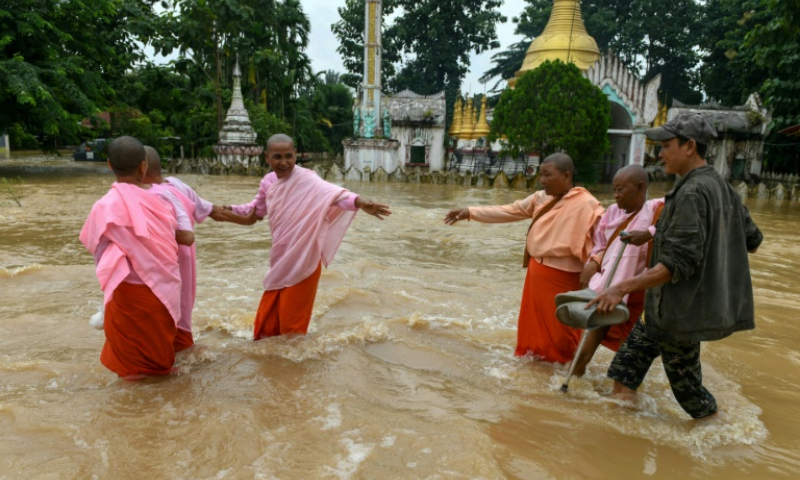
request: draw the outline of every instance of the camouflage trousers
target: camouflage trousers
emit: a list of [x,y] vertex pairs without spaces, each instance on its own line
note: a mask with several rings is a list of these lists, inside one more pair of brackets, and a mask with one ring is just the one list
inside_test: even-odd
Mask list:
[[700,342],[677,341],[667,342],[656,342],[646,335],[645,325],[639,320],[627,339],[616,354],[609,368],[607,376],[612,379],[633,390],[638,389],[656,357],[660,356],[673,393],[683,409],[694,418],[701,418],[717,413],[717,404],[715,399],[702,384],[702,374],[700,360]]

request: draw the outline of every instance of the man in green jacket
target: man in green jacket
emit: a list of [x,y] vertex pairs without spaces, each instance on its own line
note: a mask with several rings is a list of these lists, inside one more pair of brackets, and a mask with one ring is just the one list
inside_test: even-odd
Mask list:
[[631,397],[641,384],[653,360],[660,355],[673,392],[684,410],[696,420],[717,413],[716,399],[703,387],[700,359],[700,342],[723,339],[735,332],[754,328],[754,307],[748,255],[755,252],[763,240],[762,235],[734,190],[716,170],[705,162],[706,146],[717,133],[701,114],[682,114],[660,127],[648,130],[647,137],[662,144],[659,157],[664,161],[667,174],[680,174],[680,179],[666,196],[664,209],[657,224],[650,270],[604,291],[586,306],[597,305],[599,312],[608,312],[617,305],[625,294],[646,289],[645,322],[638,323],[616,355],[607,375],[615,381],[614,393]]

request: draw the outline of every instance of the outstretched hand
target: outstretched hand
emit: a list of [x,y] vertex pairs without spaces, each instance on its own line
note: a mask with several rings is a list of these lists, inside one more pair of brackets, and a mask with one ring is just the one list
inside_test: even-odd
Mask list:
[[448,212],[444,219],[444,222],[449,225],[452,225],[461,220],[469,220],[470,216],[469,208],[462,208],[460,209],[455,209]]
[[635,246],[640,246],[645,244],[652,240],[653,238],[649,231],[645,230],[639,230],[635,231],[629,232],[624,232],[620,233],[620,240],[625,243],[628,243]]
[[391,215],[390,207],[388,205],[382,204],[369,200],[364,200],[359,197],[356,202],[356,206],[366,213],[372,215],[381,220],[385,217]]

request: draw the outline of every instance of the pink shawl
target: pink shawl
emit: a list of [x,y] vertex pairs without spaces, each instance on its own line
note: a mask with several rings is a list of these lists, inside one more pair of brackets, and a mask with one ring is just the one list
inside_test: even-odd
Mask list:
[[[592,254],[602,257],[600,270],[591,279],[588,287],[599,293],[603,290],[615,262],[623,245],[621,239],[618,235],[610,245],[606,244],[617,228],[621,225],[630,217],[614,203],[607,210],[595,232]],[[646,260],[648,245],[646,244],[641,246],[629,245],[626,248],[610,286],[614,286],[647,270]],[[625,228],[627,232],[647,230],[651,227],[655,212],[659,205],[664,204],[664,198],[647,201],[643,207]],[[622,300],[627,302],[628,294]]]
[[130,274],[129,263],[135,272],[167,308],[177,324],[181,314],[180,305],[180,293],[181,283],[178,262],[178,247],[175,240],[176,220],[170,205],[159,197],[135,185],[114,183],[108,193],[94,205],[80,233],[80,241],[94,255],[102,237],[107,238],[110,242],[97,264],[96,273],[104,294],[104,303],[110,302],[116,288]]
[[[181,279],[181,317],[177,325],[179,329],[189,332],[191,332],[192,320],[192,313],[196,298],[196,242],[190,246],[179,245],[178,261]],[[163,185],[171,189],[174,195],[182,205],[185,212],[194,226],[197,205],[193,200],[189,198],[177,187],[170,183],[163,183]]]
[[321,262],[326,268],[333,259],[357,211],[346,211],[334,205],[352,193],[347,190],[320,179],[315,172],[308,169],[295,167],[288,178],[277,180],[266,193],[265,203],[273,241],[270,253],[270,268],[263,282],[265,290],[276,290],[295,285],[314,273]]

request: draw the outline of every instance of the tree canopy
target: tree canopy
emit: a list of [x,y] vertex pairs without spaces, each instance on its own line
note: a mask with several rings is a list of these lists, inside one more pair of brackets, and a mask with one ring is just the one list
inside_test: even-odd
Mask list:
[[505,137],[506,151],[513,156],[526,152],[538,152],[542,158],[556,152],[564,152],[572,157],[578,171],[578,180],[592,183],[598,180],[597,164],[610,148],[607,131],[611,121],[609,103],[605,94],[584,77],[578,68],[573,64],[546,61],[536,69],[528,72],[519,78],[514,89],[504,91],[494,111],[491,140]]

